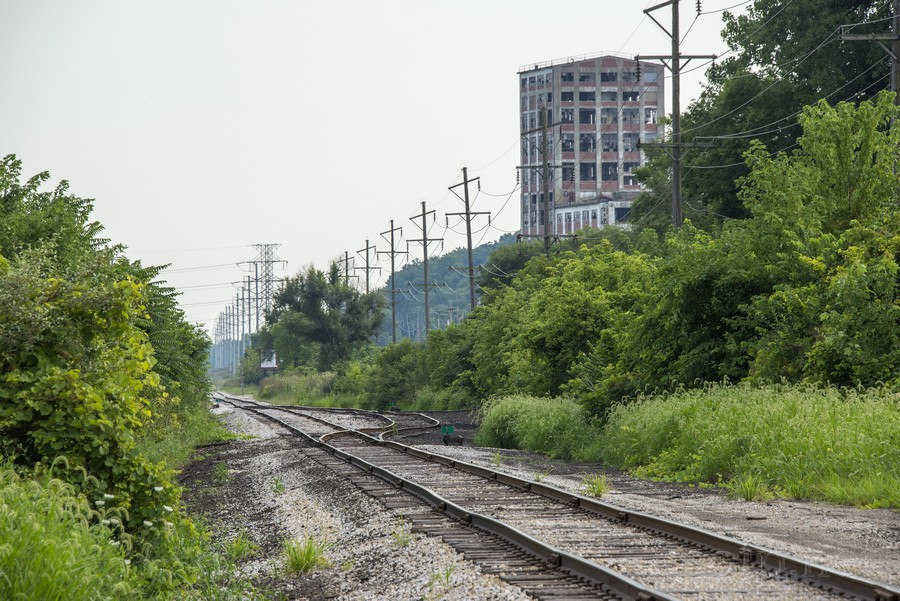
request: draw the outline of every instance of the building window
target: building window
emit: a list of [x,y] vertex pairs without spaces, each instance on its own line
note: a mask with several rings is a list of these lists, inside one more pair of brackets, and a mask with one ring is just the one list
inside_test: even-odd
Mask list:
[[579,124],[595,124],[595,109],[579,109]]
[[600,72],[600,79],[601,83],[609,83],[617,81],[617,72],[613,71]]
[[623,101],[628,102],[635,102],[639,101],[639,93],[636,91],[624,91],[623,94]]
[[656,82],[659,76],[659,71],[651,71],[643,71],[643,77],[644,81],[649,83]]
[[597,211],[596,209],[592,209],[591,212],[591,219],[594,221],[598,220],[597,219]]
[[632,82],[636,82],[638,81],[637,77],[637,73],[634,71],[622,71],[622,81],[631,83]]
[[567,224],[571,223],[572,221],[572,213],[570,212],[566,212],[565,215],[565,220]]
[[596,93],[593,91],[579,91],[579,102],[592,102],[596,101]]
[[596,83],[595,74],[592,70],[588,72],[579,72],[579,83],[587,83],[591,84]]
[[634,175],[634,170],[641,166],[636,162],[625,162],[623,166],[624,173],[627,174]]
[[602,152],[618,152],[618,143],[617,134],[602,134],[601,141]]
[[536,85],[540,87],[542,87],[544,84],[544,79],[543,75],[539,76],[538,76],[536,80]]
[[600,116],[600,122],[603,124],[609,124],[616,123],[618,119],[618,110],[611,108],[602,108]]
[[653,108],[646,108],[644,111],[644,124],[657,124],[657,109]]
[[566,71],[568,72],[562,72],[560,77],[560,81],[564,83],[567,83],[574,82],[574,73],[570,71]]
[[529,85],[533,87],[534,85],[535,87],[535,77],[533,76],[532,75],[529,79]]
[[529,226],[529,220],[528,215],[529,214],[525,213],[523,215],[523,227],[526,228]]
[[582,220],[583,222],[587,222],[589,213],[588,210],[584,210],[582,213]]
[[566,92],[567,91],[563,91],[562,93],[561,91],[561,101],[564,102],[569,102],[574,101],[574,92],[570,91]]
[[[538,116],[539,116],[538,122],[540,127],[544,125],[544,117],[545,111],[540,111]],[[552,123],[553,120],[552,115],[552,111],[549,107],[545,109],[547,115],[548,123]]]
[[626,221],[630,213],[631,209],[630,207],[615,207],[615,222],[617,223]]
[[613,101],[613,102],[617,101],[617,92],[601,92],[601,101]]
[[644,135],[644,142],[645,142],[649,143],[654,142],[658,139],[658,135],[657,132],[645,132]]
[[594,152],[596,149],[596,139],[594,134],[581,134],[579,141],[579,152]]
[[527,85],[527,78],[523,78],[525,77],[521,78],[521,89],[526,89]]
[[622,111],[622,119],[624,124],[639,124],[640,120],[640,113],[639,109],[634,108],[632,109],[626,109]]
[[596,165],[593,163],[580,163],[580,180],[585,181],[596,181]]
[[560,119],[561,123],[574,123],[574,109],[565,109],[565,108],[561,110],[561,115]]
[[574,134],[570,133],[564,133],[561,140],[562,152],[574,152],[575,148],[574,141]]
[[528,108],[528,97],[526,96],[522,96],[521,101],[521,110],[525,112]]
[[626,152],[633,152],[638,150],[638,144],[640,137],[638,133],[624,133],[623,136],[623,150]]
[[623,186],[634,186],[638,185],[635,175],[624,175],[623,180]]
[[615,163],[602,163],[602,177],[603,181],[613,181],[617,180],[618,175],[617,171],[618,165]]
[[548,92],[547,95],[547,102],[552,104],[553,96],[552,92]]
[[573,163],[562,163],[562,178],[563,182],[571,182],[575,180],[575,171]]

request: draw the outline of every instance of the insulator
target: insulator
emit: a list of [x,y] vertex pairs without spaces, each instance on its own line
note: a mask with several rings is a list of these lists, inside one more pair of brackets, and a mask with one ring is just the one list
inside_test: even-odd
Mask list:
[[516,173],[516,184],[519,185],[520,183],[520,172],[517,168]]
[[637,61],[636,72],[636,76],[638,83],[640,82],[642,73],[641,63]]
[[701,0],[697,0],[696,5],[696,10],[698,15],[702,14],[701,13]]
[[477,190],[480,191],[481,191],[481,187],[480,180],[481,179],[476,180],[477,184]]

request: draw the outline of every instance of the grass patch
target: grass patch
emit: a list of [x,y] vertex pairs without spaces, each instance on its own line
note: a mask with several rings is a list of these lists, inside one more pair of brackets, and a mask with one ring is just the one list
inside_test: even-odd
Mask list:
[[569,459],[584,459],[586,451],[590,448],[598,434],[598,430],[590,425],[586,414],[580,405],[569,399],[550,399],[520,395],[492,399],[480,410],[481,426],[475,438],[475,443],[482,446],[524,449],[544,453],[554,458]]
[[254,543],[245,529],[242,529],[232,540],[228,541],[223,544],[223,552],[226,558],[231,562],[236,562],[251,557],[259,552],[259,546]]
[[609,481],[606,475],[592,474],[583,477],[580,488],[584,495],[600,498],[610,490],[610,486]]
[[408,546],[412,540],[411,532],[409,526],[403,518],[399,518],[395,527],[392,532],[392,536],[396,545],[400,548]]
[[611,411],[602,438],[597,439],[596,455],[615,466],[633,470],[644,476],[690,482],[721,482],[735,495],[742,498],[765,498],[770,495],[821,500],[867,507],[900,507],[900,394],[879,388],[866,391],[792,386],[713,385],[707,388],[641,399],[629,405],[618,406]]
[[285,573],[290,574],[304,574],[313,570],[317,567],[325,567],[330,565],[325,555],[330,546],[327,542],[319,540],[309,534],[302,541],[290,540],[285,543],[283,551],[285,559]]

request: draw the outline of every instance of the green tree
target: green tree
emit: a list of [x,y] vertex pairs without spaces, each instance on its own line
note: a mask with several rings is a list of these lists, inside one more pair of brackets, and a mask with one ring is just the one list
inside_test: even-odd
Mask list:
[[332,263],[327,273],[310,267],[285,281],[273,296],[273,310],[267,318],[267,332],[260,339],[264,348],[276,350],[280,365],[296,367],[305,366],[327,371],[337,363],[351,358],[353,352],[368,344],[382,321],[382,300],[378,293],[364,294],[345,284],[336,263]]

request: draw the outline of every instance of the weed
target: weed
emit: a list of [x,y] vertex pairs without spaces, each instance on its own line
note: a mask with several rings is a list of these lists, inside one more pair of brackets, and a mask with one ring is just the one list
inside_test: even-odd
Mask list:
[[456,566],[452,565],[446,567],[439,571],[434,572],[430,575],[428,584],[429,592],[429,598],[433,595],[445,595],[452,589],[452,577],[455,571]]
[[729,491],[729,496],[749,501],[764,501],[772,498],[772,494],[764,480],[760,477],[750,473],[733,479],[725,486]]
[[602,497],[605,493],[609,492],[610,488],[609,480],[606,475],[592,474],[584,476],[581,482],[581,489],[586,495],[598,498]]
[[242,529],[233,540],[224,543],[223,548],[223,552],[229,561],[234,562],[253,556],[259,551],[259,547],[253,543],[246,530]]
[[332,546],[324,541],[319,540],[309,534],[302,541],[290,540],[284,544],[284,553],[286,562],[285,569],[286,574],[305,574],[320,566],[326,566],[330,565],[324,554]]
[[278,477],[274,477],[271,482],[270,487],[272,492],[277,495],[283,494],[286,490],[284,482]]
[[548,470],[534,474],[534,481],[539,483],[541,482],[547,477],[552,474],[553,470],[552,469],[548,469]]
[[392,533],[392,535],[397,546],[401,548],[408,546],[412,539],[411,533],[408,525],[402,517],[399,518],[395,527]]
[[346,572],[350,572],[354,569],[355,565],[355,562],[351,560],[350,560],[343,562],[340,567],[343,572],[348,573]]
[[232,478],[228,468],[225,462],[218,462],[214,467],[212,474],[212,479],[215,485],[223,485],[230,481]]
[[493,456],[492,455],[491,463],[495,466],[500,466],[502,462],[503,457],[502,456],[499,452],[495,452]]

